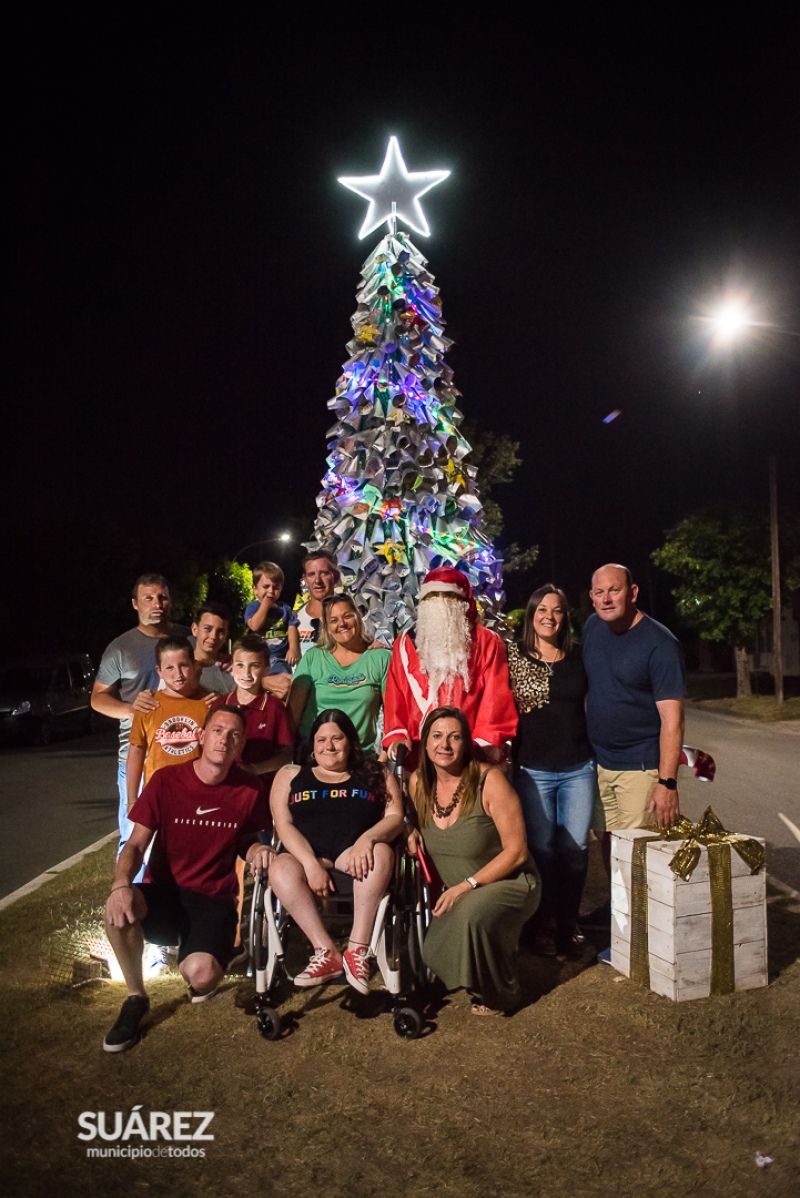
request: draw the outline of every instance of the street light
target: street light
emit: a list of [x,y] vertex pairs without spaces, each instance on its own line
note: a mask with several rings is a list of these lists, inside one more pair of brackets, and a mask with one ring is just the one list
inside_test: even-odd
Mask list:
[[711,319],[718,336],[724,341],[730,343],[751,323],[748,318],[748,313],[744,305],[739,301],[731,301],[722,306]]
[[280,542],[285,544],[293,541],[291,534],[287,532],[282,532],[276,536],[269,538],[257,540],[246,544],[233,555],[232,559],[235,563],[240,555],[253,546],[265,546],[274,543]]
[[[768,461],[770,516],[771,581],[773,612],[773,669],[776,702],[779,706],[784,701],[780,578],[777,484],[777,462],[775,454],[770,454]],[[729,345],[747,330],[758,327],[795,335],[792,330],[784,330],[754,319],[745,302],[740,299],[732,299],[725,302],[712,314],[704,318],[713,328],[719,343]]]

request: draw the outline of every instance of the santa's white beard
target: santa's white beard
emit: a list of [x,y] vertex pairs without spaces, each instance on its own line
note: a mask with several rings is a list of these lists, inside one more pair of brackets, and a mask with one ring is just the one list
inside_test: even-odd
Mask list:
[[[434,699],[438,696],[440,688],[445,684],[448,689],[457,678],[462,679],[465,690],[470,689],[469,660],[471,641],[471,632],[467,614],[467,604],[439,597],[434,597],[420,602],[416,632],[416,646],[420,665],[429,682],[428,695]],[[447,701],[446,693],[442,698]]]

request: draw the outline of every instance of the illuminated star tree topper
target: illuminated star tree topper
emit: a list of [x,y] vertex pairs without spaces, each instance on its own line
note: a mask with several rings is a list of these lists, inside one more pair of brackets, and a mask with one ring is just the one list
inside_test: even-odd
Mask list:
[[369,207],[358,236],[361,240],[387,221],[389,233],[394,233],[398,217],[419,235],[430,236],[430,229],[419,201],[422,196],[450,176],[449,170],[435,170],[423,172],[408,172],[397,138],[393,135],[389,140],[383,165],[378,175],[358,177],[339,177],[338,182],[369,201]]

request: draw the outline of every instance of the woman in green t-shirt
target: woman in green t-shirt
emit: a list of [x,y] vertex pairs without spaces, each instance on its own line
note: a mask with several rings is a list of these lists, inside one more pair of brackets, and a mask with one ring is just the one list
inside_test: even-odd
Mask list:
[[343,710],[352,720],[365,751],[372,751],[376,741],[377,725],[382,706],[390,655],[389,650],[380,648],[370,649],[358,610],[350,596],[336,594],[323,600],[319,644],[304,655],[295,672],[289,699],[289,706],[302,742],[306,742],[311,727],[318,713],[331,707]]

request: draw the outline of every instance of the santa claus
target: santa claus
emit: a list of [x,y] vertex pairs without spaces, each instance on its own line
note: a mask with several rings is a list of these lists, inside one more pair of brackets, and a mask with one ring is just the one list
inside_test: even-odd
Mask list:
[[429,571],[421,587],[417,625],[414,633],[403,633],[394,643],[388,674],[384,703],[384,746],[393,757],[399,744],[416,749],[425,715],[440,705],[460,707],[468,720],[474,740],[485,760],[500,761],[503,757],[503,746],[517,731],[517,714],[509,684],[506,648],[500,636],[479,624],[469,581],[460,571],[445,566]]

